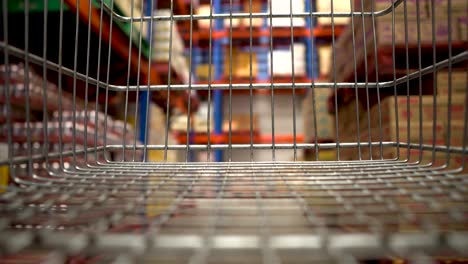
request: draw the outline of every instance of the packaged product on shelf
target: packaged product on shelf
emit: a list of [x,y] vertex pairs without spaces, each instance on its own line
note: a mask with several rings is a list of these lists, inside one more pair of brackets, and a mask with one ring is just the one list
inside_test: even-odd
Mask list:
[[[196,66],[195,73],[198,80],[208,80],[209,76],[210,65],[206,63],[204,64],[200,64]],[[214,74],[214,66],[211,66],[211,77],[213,80]]]
[[332,49],[331,45],[321,45],[317,47],[317,48],[319,59],[319,66],[320,76],[327,76],[330,74],[330,70],[332,66],[332,64],[331,57]]
[[[334,0],[333,3],[333,12],[345,12],[349,13],[351,9],[349,0]],[[332,1],[326,0],[318,0],[316,3],[316,7],[318,12],[324,12],[329,13],[332,11],[331,6]],[[350,19],[349,17],[334,17],[333,21],[335,25],[345,25],[349,23]],[[317,21],[319,25],[331,25],[332,19],[331,21],[331,17],[318,17]]]
[[[250,12],[254,13],[258,13],[262,12],[262,5],[265,4],[260,1],[245,1],[244,4],[244,12],[246,13],[250,13]],[[252,18],[251,22],[250,23],[250,18],[244,18],[241,20],[241,24],[245,27],[250,27],[251,24],[253,28],[254,27],[258,27],[262,26],[263,22],[263,18]],[[252,4],[252,10],[250,10],[250,4]]]
[[[271,0],[272,10],[272,14],[276,15],[277,14],[291,14],[291,4],[292,6],[292,13],[300,13],[305,11],[305,4],[303,0],[293,0],[289,1],[279,0]],[[272,19],[272,27],[291,27],[291,18],[288,17],[280,18],[277,17]],[[292,20],[292,25],[296,27],[305,26],[305,19],[301,17],[294,17]],[[270,24],[269,18],[267,21],[268,25]]]
[[[256,52],[253,49],[251,55],[249,49],[241,49],[233,47],[232,56],[232,61],[230,58],[230,53],[226,51],[224,62],[224,75],[229,77],[230,73],[230,67],[232,62],[232,73],[233,77],[243,78],[247,78],[251,76],[250,71],[250,67],[252,67],[252,76],[257,76],[258,69],[257,56]],[[250,58],[252,55],[252,63],[250,63]]]
[[[277,49],[273,50],[273,71],[271,71],[270,66],[270,61],[271,59],[269,55],[268,57],[269,74],[271,74],[279,76],[284,75],[288,76],[292,75],[293,70],[292,59],[292,53],[291,46],[287,46],[286,48],[282,49]],[[294,74],[297,76],[306,75],[306,70],[305,63],[306,65],[305,47],[303,43],[294,43],[293,47],[294,51]]]
[[[252,129],[253,131],[257,131],[258,129],[259,117],[258,115],[254,113],[253,115],[253,119],[252,121],[253,127],[250,127],[250,114],[233,113],[232,118],[231,127],[231,131],[233,132],[240,131],[244,132],[249,131]],[[229,131],[229,116],[225,116],[224,118],[223,127],[223,131]]]

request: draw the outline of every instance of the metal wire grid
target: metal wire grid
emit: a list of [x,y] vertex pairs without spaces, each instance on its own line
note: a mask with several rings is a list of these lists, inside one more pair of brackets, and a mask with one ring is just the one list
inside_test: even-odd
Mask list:
[[134,166],[113,166],[75,173],[58,172],[52,174],[43,169],[36,170],[34,177],[27,176],[27,171],[17,170],[24,188],[12,188],[0,196],[2,216],[1,246],[5,254],[37,249],[55,249],[69,254],[78,253],[83,254],[104,253],[133,256],[145,255],[150,259],[178,258],[181,250],[185,253],[181,261],[191,260],[202,263],[219,261],[218,253],[223,255],[231,250],[234,255],[227,256],[227,261],[246,257],[248,262],[279,260],[287,261],[291,254],[299,254],[299,261],[307,262],[317,257],[317,263],[322,263],[324,257],[332,263],[347,263],[351,260],[386,258],[390,256],[405,258],[416,258],[432,254],[441,258],[466,254],[467,185],[465,177],[406,163],[384,162],[372,164],[360,162],[346,164],[325,162],[321,164],[299,163],[162,164],[155,166],[141,164]]
[[[190,145],[190,112],[187,116],[187,143],[182,145],[168,145],[169,111],[166,118],[165,145],[138,144],[135,137],[132,144],[110,145],[103,135],[104,145],[66,150],[60,146],[58,152],[49,154],[45,147],[42,155],[33,154],[29,112],[29,100],[25,100],[26,130],[28,145],[25,156],[15,157],[10,147],[8,159],[0,163],[10,165],[10,173],[16,185],[8,187],[1,195],[0,248],[5,257],[44,250],[55,252],[60,257],[69,255],[100,256],[111,261],[164,261],[201,263],[239,261],[272,263],[285,262],[352,263],[364,260],[402,257],[419,263],[466,255],[467,207],[466,174],[459,174],[464,167],[447,170],[452,155],[466,156],[466,147],[440,146],[407,142],[361,142],[345,143],[296,143],[296,113],[292,117],[294,143],[278,144],[274,142],[275,104],[275,89],[292,89],[294,106],[296,102],[295,91],[300,88],[316,89],[327,88],[339,89],[350,87],[369,90],[390,89],[446,67],[451,72],[452,64],[467,61],[468,52],[452,55],[450,36],[448,40],[449,59],[437,62],[435,58],[436,44],[433,31],[433,65],[423,68],[419,60],[419,70],[388,82],[320,83],[296,83],[294,73],[291,83],[253,83],[251,66],[250,83],[232,83],[232,63],[228,84],[213,84],[211,74],[207,84],[194,84],[190,74],[189,84],[177,85],[171,83],[170,70],[167,85],[128,84],[123,86],[109,84],[109,69],[105,76],[90,77],[87,69],[85,74],[61,65],[62,46],[58,49],[59,62],[45,60],[47,49],[45,44],[42,56],[28,52],[28,24],[26,22],[24,50],[9,45],[7,1],[3,0],[3,40],[0,45],[4,52],[6,113],[11,114],[9,56],[24,59],[26,73],[32,63],[43,67],[42,78],[47,81],[47,69],[59,72],[58,93],[62,93],[60,78],[64,75],[72,76],[75,84],[77,80],[100,87],[107,96],[110,90],[127,94],[132,91],[160,91],[229,90],[229,110],[233,109],[233,90],[249,89],[251,115],[253,92],[258,89],[271,89],[272,144],[255,144],[251,138],[250,144],[231,144],[232,111],[229,116],[229,144]],[[436,167],[403,159],[389,160],[337,162],[209,163],[153,164],[149,163],[113,161],[106,154],[111,151],[126,150],[131,151],[155,149],[164,150],[166,159],[168,150],[228,150],[241,149],[253,151],[259,149],[271,149],[273,162],[278,149],[293,149],[297,159],[297,149],[315,149],[365,148],[370,146],[414,149],[447,153],[445,166]],[[101,27],[104,12],[108,13],[110,21],[156,23],[169,20],[172,27],[176,21],[190,21],[189,59],[192,59],[194,21],[210,19],[209,45],[210,65],[213,22],[217,19],[229,19],[229,50],[232,58],[232,18],[247,18],[265,18],[270,20],[270,33],[273,18],[291,18],[291,43],[294,37],[292,19],[296,17],[331,17],[331,30],[335,30],[334,17],[351,17],[352,21],[371,17],[374,25],[377,17],[394,13],[395,8],[406,8],[406,2],[399,0],[383,11],[340,13],[309,12],[284,14],[259,13],[223,14],[194,15],[192,3],[189,15],[123,17],[114,13],[113,6],[100,1]],[[8,143],[12,146],[12,121],[7,117]],[[252,65],[252,26],[250,26],[249,50]],[[44,133],[47,140],[49,120],[44,118]],[[99,163],[78,157],[95,155]],[[28,21],[29,1],[25,1],[25,21]],[[98,53],[110,48],[99,42]],[[25,87],[29,87],[29,76],[24,74]],[[45,25],[43,43],[49,42]],[[273,49],[273,38],[270,34],[270,54]],[[44,10],[44,18],[47,25],[48,10]],[[128,61],[127,80],[132,68]],[[49,102],[44,96],[44,112]],[[108,116],[106,99],[104,116]],[[131,114],[125,104],[125,115]],[[465,112],[465,131],[468,120]],[[333,70],[333,81],[338,78]],[[43,82],[44,95],[48,92]],[[377,50],[374,31],[374,49]],[[75,44],[75,62],[78,55]],[[76,110],[76,100],[71,106]],[[167,97],[167,106],[172,98]],[[61,44],[63,34],[59,34]],[[29,89],[25,89],[27,99]]]

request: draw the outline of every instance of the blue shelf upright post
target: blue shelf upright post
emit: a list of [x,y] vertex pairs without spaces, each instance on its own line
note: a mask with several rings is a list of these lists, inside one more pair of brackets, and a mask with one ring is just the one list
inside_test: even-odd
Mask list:
[[[315,40],[312,47],[311,37],[304,37],[304,42],[306,45],[306,67],[307,77],[311,79],[319,77],[318,68],[318,55]],[[314,35],[313,34],[313,30],[316,23],[316,19],[311,20],[310,17],[306,17],[306,26],[309,30],[310,34]],[[313,0],[305,0],[305,10],[307,13],[316,11],[313,4]],[[312,62],[312,53],[314,59]],[[312,64],[316,65],[314,68]]]
[[[268,81],[269,79],[269,66],[268,62],[269,58],[269,42],[270,40],[268,36],[262,36],[259,38],[260,46],[258,49],[257,56],[257,65],[258,71],[257,80],[260,81]],[[268,19],[263,17],[262,22],[262,27],[261,25],[262,30],[268,30]],[[261,5],[263,6],[262,7],[261,12],[266,13],[268,12],[268,3],[266,2]]]
[[[139,97],[139,101],[138,110],[139,114],[138,133],[138,138],[142,143],[146,145],[148,140],[148,136],[146,135],[148,132],[147,122],[146,121],[149,117],[149,111],[147,111],[149,108],[148,102],[148,98],[151,98],[151,92],[145,91],[140,91],[138,95]],[[153,12],[153,6],[157,6],[157,0],[145,0],[144,5],[144,14],[147,16],[151,16]],[[152,31],[148,25],[147,40],[150,46],[152,43],[152,34],[151,36]],[[149,54],[148,61],[150,64],[152,59],[152,54]],[[146,162],[148,157],[147,153],[144,153],[145,160]]]
[[[223,90],[215,90],[213,93],[214,108],[213,112],[214,118],[214,134],[222,134],[223,122]],[[223,73],[223,64],[222,43],[222,39],[213,39],[213,52],[214,74],[214,79],[219,81],[222,77]],[[214,0],[213,5],[215,14],[222,13],[222,7],[221,0]],[[223,154],[222,150],[215,150],[214,155],[215,161],[219,162],[223,161]],[[215,19],[215,30],[219,31],[223,29],[223,19]]]

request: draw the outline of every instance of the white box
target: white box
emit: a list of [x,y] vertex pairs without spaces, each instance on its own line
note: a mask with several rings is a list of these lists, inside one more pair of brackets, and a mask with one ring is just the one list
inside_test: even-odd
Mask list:
[[[291,46],[287,49],[283,49],[273,50],[273,75],[292,75],[292,57]],[[296,76],[305,75],[306,71],[305,52],[305,48],[304,44],[300,43],[296,43],[293,45],[294,49],[294,73]],[[269,55],[268,60],[268,65],[269,67],[271,59]],[[269,68],[269,74],[271,74],[270,66]]]
[[[351,11],[350,2],[349,0],[333,0],[333,12],[347,12],[349,13]],[[318,0],[317,3],[317,11],[320,12],[325,12],[330,13],[332,9],[331,8],[331,0]],[[334,24],[337,25],[344,25],[349,23],[350,18],[348,17],[334,17]],[[331,16],[329,17],[319,17],[317,20],[319,25],[330,25],[331,23]]]
[[[290,1],[280,0],[271,0],[272,10],[271,9],[272,14],[291,14]],[[272,18],[272,26],[277,27],[291,27],[291,20],[288,16],[284,18]],[[297,13],[301,13],[305,11],[304,0],[292,0],[292,12],[293,14]],[[292,21],[293,26],[304,26],[305,22],[304,18],[295,17]],[[270,19],[267,20],[268,25],[270,25]]]

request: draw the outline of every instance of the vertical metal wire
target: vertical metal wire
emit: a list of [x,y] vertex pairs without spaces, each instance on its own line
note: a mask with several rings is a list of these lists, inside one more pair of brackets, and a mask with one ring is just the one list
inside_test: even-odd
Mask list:
[[[63,98],[62,77],[62,70],[63,38],[63,24],[64,0],[60,0],[59,17],[60,15],[59,24],[59,37],[58,60],[58,94],[59,98]],[[63,112],[62,100],[58,100],[58,118],[59,138],[58,142],[59,146],[59,161],[60,159],[59,165],[61,170],[63,170],[63,166],[64,162],[63,155]]]
[[[12,137],[13,133],[12,116],[11,117],[12,108],[10,100],[10,74],[9,55],[8,48],[5,47],[3,50],[3,54],[5,67],[4,80],[4,91],[6,102],[5,101],[6,111],[7,139],[8,147],[8,160],[9,164],[10,174],[13,180],[16,180],[15,170],[13,168],[13,158],[14,154],[13,149],[13,141]],[[5,46],[9,44],[8,27],[8,9],[7,0],[2,0],[3,35],[3,41],[5,42]]]
[[[452,61],[451,63],[452,55],[452,27],[451,23],[452,21],[452,11],[451,13],[452,5],[451,0],[447,0],[447,13],[448,33],[447,31],[448,37],[448,105],[451,106],[452,104]],[[451,145],[451,111],[447,111],[447,134],[446,145],[449,149]],[[451,154],[450,151],[447,151],[446,156],[447,163],[446,164],[447,167],[450,166],[450,158]],[[466,127],[466,122],[465,125]]]
[[25,100],[26,131],[27,137],[26,143],[27,145],[27,155],[29,159],[28,162],[28,175],[32,175],[33,170],[32,163],[32,142],[31,127],[30,98],[29,93],[30,88],[29,71],[30,73],[29,64],[29,11],[30,5],[29,0],[25,0],[24,5],[24,13],[25,15],[24,20],[25,24],[24,35],[25,56],[24,58],[25,62],[25,66],[24,71],[25,71],[24,78]]
[[[403,0],[404,16],[404,21],[405,43],[405,59],[406,71],[406,75],[409,75],[409,46],[408,41],[409,43],[408,25],[407,6],[407,2]],[[406,149],[407,153],[406,157],[406,161],[410,161],[410,145],[411,125],[409,116],[407,114],[407,147]],[[410,88],[409,79],[407,79],[406,82],[406,105],[407,113],[411,112],[410,111]]]
[[437,80],[437,73],[435,65],[436,65],[436,24],[435,1],[431,0],[431,11],[432,33],[432,56],[433,70],[432,74],[433,82],[433,111],[432,116],[433,114],[432,141],[433,148],[432,151],[432,163],[435,163],[436,159],[436,153],[435,148],[437,140],[437,98],[436,94],[438,93]]
[[[372,154],[371,133],[370,134],[371,129],[370,110],[369,86],[368,85],[369,80],[367,74],[365,74],[365,79],[366,101],[366,110],[365,108],[367,119],[368,135],[369,153]],[[367,55],[368,57],[367,50],[367,41],[366,37],[367,33],[366,28],[366,20],[363,14],[362,17],[362,21],[363,41],[363,50],[364,54],[363,58],[364,62],[364,72],[368,72],[368,68]],[[364,5],[364,1],[361,1],[361,12],[365,11]]]
[[228,161],[232,161],[232,125],[233,113],[232,115],[233,108],[232,99],[233,93],[232,88],[233,76],[233,50],[232,52],[233,46],[233,30],[232,21],[233,5],[232,0],[230,0],[229,5],[229,39],[228,37],[229,45],[229,77],[228,75],[229,81],[229,96],[228,101],[229,99],[228,105],[229,111],[228,116],[229,114],[228,121],[228,149]]
[[[166,122],[165,133],[166,147],[167,145],[169,134],[169,125],[170,127],[169,118],[170,98],[171,76],[171,72],[172,50],[172,40],[173,36],[172,32],[173,24],[173,1],[171,1],[170,8],[170,16],[169,39],[169,50],[168,71],[168,81],[166,109]],[[165,150],[164,156],[164,160],[167,161],[167,150]],[[148,83],[150,83],[149,80]],[[149,90],[149,85],[148,88]]]
[[290,0],[290,28],[291,54],[292,74],[291,78],[292,84],[292,100],[293,122],[293,158],[295,162],[297,159],[297,149],[296,128],[296,100],[295,79],[295,64],[294,59],[295,61],[294,54],[294,36],[293,15],[293,0]]
[[316,66],[315,59],[315,39],[314,32],[313,28],[315,27],[314,18],[312,14],[313,8],[312,9],[313,4],[313,0],[305,0],[310,2],[310,14],[309,12],[310,18],[310,40],[311,44],[310,48],[311,52],[311,58],[310,62],[311,66],[311,72],[310,76],[312,76],[311,83],[312,108],[313,114],[314,140],[315,160],[318,161],[319,159],[318,135],[317,118],[317,114],[315,90],[316,89],[315,85],[314,66]]
[[[392,5],[392,62],[393,80],[396,80],[396,61],[395,52],[396,54],[395,47],[395,7],[396,6]],[[399,124],[398,105],[398,101],[396,83],[394,85],[394,103],[395,107],[394,111],[395,119],[395,128],[396,142],[400,143]],[[396,159],[400,159],[400,146],[399,143],[396,147]]]
[[189,160],[190,155],[191,121],[191,108],[192,86],[192,81],[193,67],[192,63],[193,57],[192,59],[193,53],[193,1],[190,1],[190,17],[189,40],[189,68],[188,91],[188,96],[187,107],[188,111],[187,115],[187,119],[186,142],[186,154],[185,161],[188,162]]
[[[139,118],[138,113],[139,113],[139,109],[140,79],[140,74],[137,74],[136,87],[137,87],[135,97],[134,126],[135,130],[137,128],[139,123],[138,122]],[[139,28],[140,35],[138,47],[138,56],[137,73],[141,73],[141,58],[142,54],[141,50],[142,48],[143,34],[143,21],[144,20],[140,19]],[[133,140],[133,148],[132,161],[134,162],[136,158],[136,152],[137,138],[139,133],[134,133]],[[144,1],[141,1],[141,3],[140,10],[144,10]],[[148,61],[150,63],[152,58],[150,57],[149,56]],[[127,120],[124,120],[125,123],[124,126],[127,122]],[[132,26],[133,28],[133,24],[131,24]],[[146,125],[145,128],[147,129]]]
[[125,144],[127,128],[128,113],[129,95],[129,91],[131,67],[131,53],[133,46],[132,38],[133,38],[134,16],[134,0],[131,0],[130,5],[130,29],[128,47],[127,75],[126,88],[125,94],[124,113],[124,122],[122,142],[122,160],[124,163],[126,156]]
[[[107,150],[107,140],[108,118],[109,85],[110,77],[111,61],[112,47],[113,19],[113,15],[110,15],[109,22],[109,34],[110,38],[109,39],[108,49],[107,56],[108,54],[107,61],[107,65],[105,93],[104,110],[104,124],[103,143],[104,149],[103,151],[105,160],[108,162],[110,161],[107,154],[108,154]],[[113,12],[114,8],[114,1],[111,1],[110,11]],[[121,150],[124,151],[126,150]]]
[[[150,90],[151,82],[152,52],[153,44],[153,24],[154,20],[152,15],[151,17],[149,27],[149,53],[148,58],[147,81],[148,87],[146,99],[146,113],[144,141],[143,157],[143,161],[146,162],[148,157],[147,153],[148,145],[148,139],[149,135],[148,130],[150,114],[150,104],[151,94]],[[169,46],[168,79],[168,83],[170,84],[171,80],[170,75],[171,77],[171,58],[172,36],[173,14],[173,1],[171,1],[171,12],[170,41]],[[167,105],[167,114],[169,113],[170,101],[170,86],[168,84]],[[153,1],[149,1],[150,7],[151,12],[154,10]],[[167,150],[166,152],[164,160],[167,160]],[[166,126],[165,130],[168,130],[170,126]],[[168,138],[167,133],[166,135],[166,141]]]
[[420,112],[419,121],[419,156],[417,164],[422,162],[423,153],[422,149],[423,141],[423,126],[422,128],[423,123],[422,102],[422,76],[421,72],[422,66],[422,59],[421,42],[421,38],[420,15],[420,5],[419,1],[416,1],[416,8],[417,16],[416,14],[417,32],[417,36],[418,58],[418,82],[419,88],[418,92],[419,96],[419,114]]
[[212,76],[211,72],[212,68],[212,41],[213,19],[213,0],[210,0],[210,4],[209,25],[209,36],[208,59],[208,90],[207,121],[207,161],[211,161],[211,105],[211,90]]
[[[465,99],[464,106],[465,104],[464,121],[463,138],[462,143],[463,141],[463,147],[462,145],[463,150],[463,154],[461,155],[461,159],[462,163],[460,167],[461,172],[462,171],[466,168],[467,164],[467,151],[466,151],[468,147],[468,106],[467,108],[468,102],[468,92],[465,92]],[[467,84],[468,82],[468,74],[465,74],[465,80]],[[468,66],[464,68],[468,71]]]
[[[359,98],[359,94],[358,89],[356,84],[355,86],[355,92],[356,124],[356,141],[358,145],[358,160],[362,160],[361,144],[360,131],[360,123],[359,104],[360,106]],[[350,20],[351,20],[352,43],[353,51],[354,73],[354,80],[355,84],[358,82],[357,69],[356,46],[355,31],[354,16],[351,16]],[[354,1],[350,0],[350,12],[354,12]]]
[[[95,126],[94,141],[94,152],[95,162],[99,162],[97,149],[99,144],[98,143],[98,138],[100,126],[99,121],[98,123],[100,112],[101,114],[99,107],[99,94],[100,88],[97,84],[96,86],[95,113],[95,118],[94,122],[96,127]],[[99,26],[98,39],[98,49],[96,73],[96,79],[98,83],[100,80],[100,73],[101,63],[102,41],[102,30],[104,10],[103,9],[103,1],[101,1],[100,6]],[[110,54],[107,55],[110,56]]]
[[[76,4],[77,8],[75,19],[75,42],[74,49],[73,72],[73,82],[72,105],[72,139],[73,161],[73,166],[77,167],[76,166],[77,161],[76,152],[76,122],[77,124],[76,114],[77,110],[76,105],[76,98],[77,96],[76,91],[77,73],[78,53],[79,31],[80,19],[79,14],[80,0],[77,0]],[[64,133],[64,131],[60,129],[59,133]]]
[[[46,65],[47,59],[46,61],[47,55],[47,38],[48,16],[48,9],[49,8],[44,8],[43,13],[43,56],[44,60],[42,66],[42,76],[43,106],[43,113],[48,113],[47,112],[48,105],[47,86],[48,86],[47,81],[47,69]],[[48,170],[50,165],[49,162],[48,153],[49,149],[48,126],[48,115],[44,114],[43,117],[43,132],[42,130],[43,136],[43,146],[42,153],[45,158],[44,164]],[[48,0],[44,0],[44,7],[48,7]]]
[[270,72],[271,94],[270,98],[271,104],[271,127],[272,133],[271,131],[272,143],[272,160],[275,161],[276,159],[275,135],[275,106],[274,85],[273,52],[273,18],[272,1],[274,0],[270,0],[268,1],[269,5],[269,24],[270,42],[269,40],[270,47],[269,45],[270,53]]
[[[92,4],[93,6],[92,0],[88,0],[88,18],[87,45],[86,63],[85,76],[86,76],[85,83],[85,89],[84,112],[84,139],[83,146],[85,151],[84,155],[84,159],[86,164],[88,163],[88,142],[87,144],[88,138],[88,98],[89,90],[88,92],[89,86],[89,62],[91,46],[90,47],[91,37],[91,28]],[[93,134],[97,134],[98,130],[97,123],[95,123]],[[93,114],[97,115],[97,111]],[[96,96],[96,102],[98,99]]]
[[253,148],[254,140],[253,129],[253,89],[252,85],[253,81],[252,58],[252,48],[253,42],[252,33],[253,35],[252,28],[252,0],[249,0],[249,96],[249,119],[250,125],[249,123],[250,133],[250,161],[253,161],[254,157]]
[[[383,138],[382,120],[381,103],[380,95],[379,78],[379,69],[378,65],[379,63],[378,58],[378,54],[376,30],[376,19],[374,11],[374,1],[371,1],[371,10],[372,28],[374,52],[375,75],[376,88],[377,98],[377,104],[379,131],[380,159],[383,159],[383,144],[382,146]],[[372,160],[373,158],[372,151],[370,151],[370,159]]]
[[335,28],[334,13],[334,9],[333,0],[331,0],[330,4],[331,14],[331,23],[332,51],[333,49],[332,56],[332,64],[333,66],[332,71],[333,89],[334,95],[335,113],[336,141],[336,156],[337,160],[340,160],[340,148],[339,125],[338,96],[337,82],[336,61],[336,54]]

